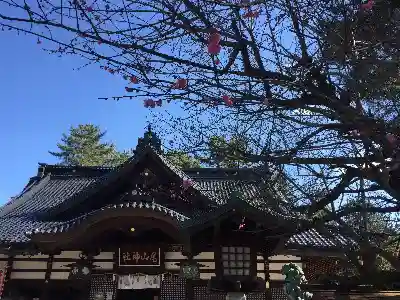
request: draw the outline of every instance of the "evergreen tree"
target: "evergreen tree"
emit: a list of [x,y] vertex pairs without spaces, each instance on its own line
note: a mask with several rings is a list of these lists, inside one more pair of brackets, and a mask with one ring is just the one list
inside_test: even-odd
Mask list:
[[131,156],[128,152],[121,152],[117,151],[115,145],[112,143],[101,142],[107,132],[101,130],[100,127],[92,124],[81,124],[76,127],[71,126],[68,134],[65,133],[62,135],[61,142],[56,145],[60,151],[58,152],[49,151],[49,153],[59,159],[61,165],[82,166],[116,166],[122,163]]
[[199,160],[182,151],[176,150],[170,150],[172,151],[168,151],[165,155],[175,166],[180,168],[183,169],[196,168],[200,168],[201,164]]
[[203,160],[211,166],[216,166],[226,168],[238,168],[248,166],[244,154],[248,152],[249,147],[248,142],[244,137],[235,136],[228,140],[222,136],[212,136],[209,140],[207,144],[208,149],[207,150],[206,156]]

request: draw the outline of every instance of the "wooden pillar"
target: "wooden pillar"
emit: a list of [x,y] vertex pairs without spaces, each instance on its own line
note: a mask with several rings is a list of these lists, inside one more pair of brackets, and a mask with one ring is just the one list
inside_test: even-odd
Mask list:
[[264,267],[264,272],[266,284],[268,283],[268,288],[266,289],[265,296],[266,300],[272,300],[272,291],[270,285],[270,280],[269,263],[270,263],[268,253],[263,253]]
[[215,273],[217,278],[221,278],[223,277],[223,273],[221,251],[222,251],[221,246],[220,238],[221,232],[221,225],[219,221],[214,222],[213,241],[214,256],[215,268]]
[[118,274],[119,262],[119,251],[114,251],[113,258],[113,278],[115,278],[114,287],[114,291],[113,300],[116,299],[118,291],[118,288],[119,278],[117,274]]
[[50,286],[50,281],[54,256],[53,254],[49,254],[46,267],[44,283],[42,292],[40,298],[40,300],[46,300],[49,298]]
[[[194,299],[194,289],[193,280],[191,279],[187,279],[185,282],[185,289],[186,299]],[[183,253],[182,254],[187,257],[186,259],[189,263],[193,263],[194,261],[193,257],[194,257],[193,253],[191,252],[186,251]],[[186,250],[188,250],[187,248]]]
[[[92,275],[93,277],[94,261],[94,257],[99,254],[100,254],[100,251],[96,251],[89,250],[85,251],[82,251],[83,258],[86,258],[88,265],[87,265],[90,270],[91,277]],[[81,290],[80,297],[82,297],[82,299],[88,299],[90,298],[91,278],[90,276],[90,279],[86,281],[85,282],[81,287]]]
[[9,255],[9,256],[7,260],[5,268],[4,281],[3,294],[1,295],[6,295],[12,291],[9,290],[10,284],[10,279],[13,267],[13,265],[14,255]]

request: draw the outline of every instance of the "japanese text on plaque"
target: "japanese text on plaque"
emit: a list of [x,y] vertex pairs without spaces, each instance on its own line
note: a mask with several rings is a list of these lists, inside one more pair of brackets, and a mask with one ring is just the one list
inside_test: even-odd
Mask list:
[[147,251],[149,252],[143,251],[124,251],[120,253],[121,257],[120,258],[120,264],[122,265],[126,265],[151,266],[155,266],[160,264],[160,261],[159,252],[155,251]]

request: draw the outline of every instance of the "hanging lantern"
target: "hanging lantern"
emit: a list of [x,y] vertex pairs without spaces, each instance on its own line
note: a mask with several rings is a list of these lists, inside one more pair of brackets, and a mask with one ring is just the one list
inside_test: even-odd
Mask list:
[[184,278],[185,279],[199,279],[200,277],[200,275],[199,264],[194,261],[189,261],[181,263],[180,268],[180,277]]

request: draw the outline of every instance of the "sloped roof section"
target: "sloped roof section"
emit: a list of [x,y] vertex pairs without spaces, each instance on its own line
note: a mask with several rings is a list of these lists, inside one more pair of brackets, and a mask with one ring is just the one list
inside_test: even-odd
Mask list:
[[311,229],[294,235],[287,241],[286,246],[288,247],[292,247],[296,248],[301,247],[308,247],[326,249],[340,249],[355,246],[355,242],[343,236],[336,233],[332,233],[332,237],[328,237],[320,233],[316,229]]
[[[159,161],[161,165],[181,179],[190,179],[193,183],[192,188],[198,191],[205,197],[215,204],[215,208],[211,212],[217,214],[224,213],[219,208],[227,204],[232,193],[237,192],[241,193],[245,201],[252,207],[263,210],[268,213],[285,218],[299,217],[284,205],[267,202],[274,199],[266,199],[264,191],[260,184],[260,180],[252,169],[231,169],[209,168],[181,170],[170,163],[166,157],[150,148],[144,148],[140,155],[131,158],[122,166],[115,168],[93,167],[66,167],[40,164],[38,176],[31,180],[24,190],[22,194],[0,209],[0,242],[25,242],[29,240],[25,232],[36,230],[40,232],[48,230],[66,230],[91,214],[85,214],[66,222],[46,221],[40,220],[40,213],[63,209],[82,203],[98,192],[100,192],[133,170],[136,164],[147,154]],[[289,240],[288,245],[294,245],[316,247],[333,247],[332,245],[341,245],[344,240],[338,237],[337,241],[331,238],[327,238],[315,231],[312,230],[295,235]],[[182,218],[182,226],[198,222],[203,218],[211,218],[209,211],[191,216],[184,216],[155,204],[150,207],[161,210],[174,217],[179,223]]]
[[136,157],[130,159],[123,165],[117,168],[101,167],[69,167],[53,165],[40,164],[39,171],[41,177],[34,183],[32,187],[15,199],[8,205],[0,209],[0,216],[16,216],[33,215],[54,211],[61,211],[80,204],[91,196],[114,183],[118,178],[122,177],[134,168],[136,164],[149,154],[154,159],[180,179],[187,179],[192,181],[192,187],[200,193],[204,198],[209,200],[216,205],[222,205],[226,203],[231,193],[235,191],[242,192],[247,200],[252,202],[252,204],[265,203],[265,199],[261,194],[258,178],[252,169],[230,169],[208,168],[181,170],[173,165],[165,156],[148,147]]
[[28,191],[21,195],[11,203],[5,206],[0,209],[0,217],[32,216],[36,213],[56,206],[77,193],[83,190],[95,182],[99,180],[99,177],[84,177],[80,175],[76,176],[72,175],[53,175],[49,174],[40,181]]
[[151,210],[157,212],[175,219],[178,224],[182,224],[189,219],[189,217],[161,205],[155,203],[135,202],[127,202],[125,203],[108,205],[100,209],[95,210],[89,213],[84,214],[78,217],[68,221],[64,222],[57,222],[46,224],[39,224],[39,226],[26,231],[26,235],[31,235],[37,233],[45,233],[49,234],[56,233],[66,232],[76,227],[87,219],[101,211],[108,210],[118,209],[123,208],[123,209],[134,208]]
[[[96,178],[86,187],[77,191],[54,206],[49,206],[43,210],[44,212],[57,213],[61,212],[78,205],[90,197],[115,183],[118,179],[122,178],[133,170],[138,163],[149,157],[154,160],[159,162],[161,166],[165,167],[169,171],[181,180],[186,179],[191,180],[190,176],[169,162],[167,158],[150,147],[144,147],[142,151],[135,156],[132,157],[122,165],[116,168],[102,168],[104,175]],[[193,182],[192,188],[196,190],[206,199],[212,200],[214,196],[207,191],[203,191],[197,182],[192,180]],[[91,171],[93,171],[93,167],[90,167]]]
[[28,231],[33,230],[37,228],[46,228],[50,226],[55,226],[61,222],[44,222],[36,221],[26,217],[0,217],[0,242],[5,244],[12,243],[24,243],[30,241],[29,237],[25,233]]

